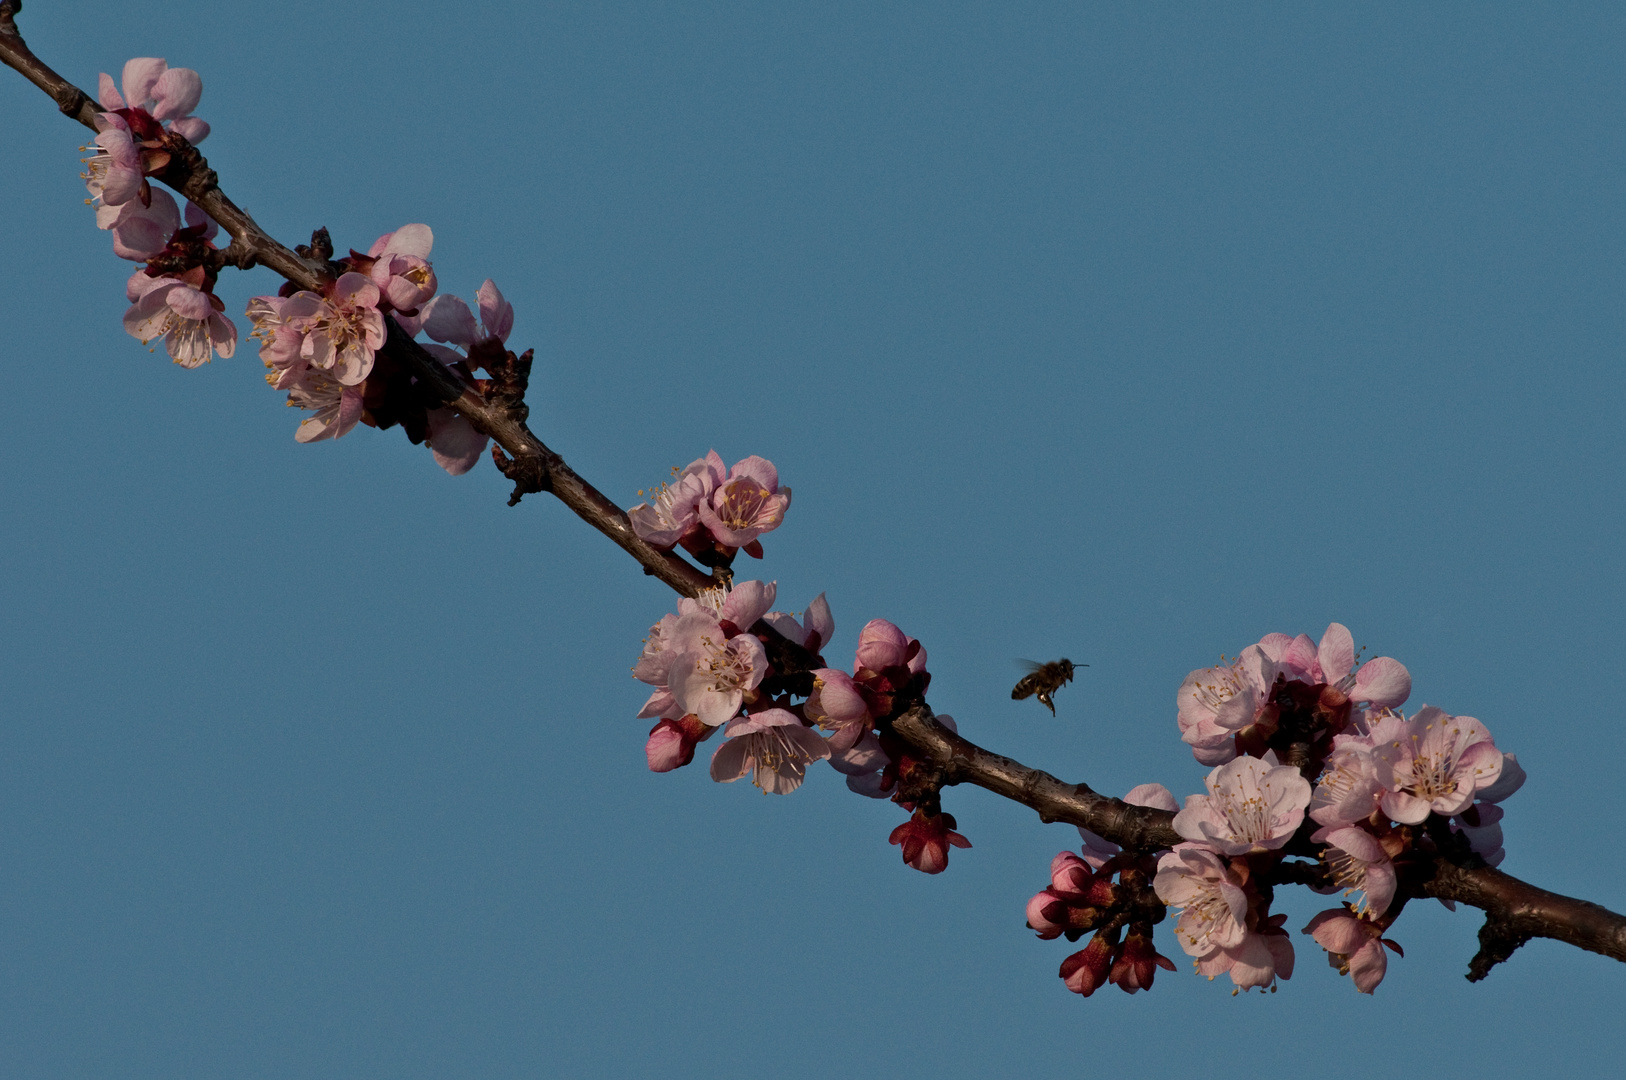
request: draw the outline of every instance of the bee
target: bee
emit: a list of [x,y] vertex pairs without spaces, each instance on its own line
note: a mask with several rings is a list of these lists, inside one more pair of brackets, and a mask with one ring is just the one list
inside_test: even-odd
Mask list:
[[1070,660],[1064,658],[1059,660],[1042,664],[1030,661],[1020,661],[1028,671],[1014,686],[1011,694],[1012,700],[1021,700],[1033,695],[1055,715],[1052,695],[1073,679],[1075,666]]

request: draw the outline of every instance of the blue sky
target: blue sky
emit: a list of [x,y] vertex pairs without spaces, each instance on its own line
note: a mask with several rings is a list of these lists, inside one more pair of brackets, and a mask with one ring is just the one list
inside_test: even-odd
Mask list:
[[[21,23],[36,51],[84,86],[139,54],[200,70],[210,159],[228,193],[289,244],[321,225],[355,248],[408,221],[432,225],[441,290],[467,296],[492,276],[518,309],[512,345],[537,348],[531,427],[622,505],[705,450],[772,458],[796,498],[761,567],[791,610],[827,592],[843,658],[868,618],[892,618],[930,650],[933,704],[982,744],[1112,794],[1153,779],[1187,795],[1203,775],[1176,737],[1173,695],[1184,675],[1275,630],[1318,634],[1334,619],[1413,672],[1413,701],[1479,717],[1531,774],[1505,819],[1510,873],[1621,909],[1626,891],[1613,825],[1626,811],[1619,684],[1626,651],[1621,344],[1626,15],[1602,5],[1373,7],[1001,4],[289,4],[260,12],[206,4],[28,5]],[[1150,995],[1070,996],[1055,976],[1066,943],[1035,941],[1021,910],[1073,833],[975,789],[944,797],[974,845],[934,879],[905,868],[885,837],[903,815],[820,774],[790,798],[645,769],[631,662],[672,596],[546,497],[511,508],[490,464],[453,479],[393,430],[304,447],[250,350],[188,373],[122,333],[124,265],[81,203],[76,128],[9,70],[0,79],[9,150],[0,276],[16,402],[4,427],[0,667],[0,1056],[19,1077],[346,1077],[987,1075],[1011,1070],[1370,1074],[1374,1060],[1448,1060],[1465,1072],[1601,1074],[1623,1054],[1620,964],[1540,941],[1476,986],[1462,979],[1480,920],[1417,903],[1394,928],[1405,950],[1374,999],[1357,996],[1300,937],[1298,973],[1267,999],[1166,972]],[[1018,656],[1090,663],[1049,714],[1008,698]],[[259,270],[221,281],[231,313],[276,283]],[[1296,930],[1323,904],[1305,893],[1281,902]]]

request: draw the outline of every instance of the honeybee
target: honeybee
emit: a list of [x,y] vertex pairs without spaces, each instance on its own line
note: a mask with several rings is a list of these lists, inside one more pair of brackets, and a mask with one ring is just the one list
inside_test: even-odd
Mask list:
[[1042,664],[1030,661],[1020,661],[1028,671],[1014,686],[1011,694],[1012,700],[1021,700],[1033,695],[1055,715],[1052,695],[1073,679],[1075,666],[1070,660],[1064,658],[1059,660]]

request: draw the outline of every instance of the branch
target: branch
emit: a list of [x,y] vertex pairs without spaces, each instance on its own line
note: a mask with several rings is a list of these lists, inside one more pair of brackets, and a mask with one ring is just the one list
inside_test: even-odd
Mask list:
[[1049,774],[985,749],[941,725],[925,702],[917,702],[892,721],[892,731],[941,770],[944,785],[970,783],[1035,809],[1044,823],[1063,822],[1086,828],[1130,851],[1147,852],[1171,847],[1183,841],[1172,825],[1172,812],[1127,804],[1118,799],[1100,795],[1086,785],[1066,783]]
[[[671,552],[652,547],[634,534],[624,512],[572,469],[525,426],[527,408],[511,395],[497,394],[494,401],[458,379],[390,319],[384,351],[420,382],[432,404],[452,406],[510,456],[494,452],[499,469],[516,484],[510,505],[529,492],[549,491],[680,595],[692,597],[727,577],[709,575]],[[1044,822],[1065,822],[1086,828],[1132,852],[1147,853],[1181,843],[1170,812],[1127,804],[984,749],[941,725],[925,702],[916,699],[889,721],[890,730],[935,770],[938,785],[973,784],[1034,809]],[[1408,887],[1411,893],[1472,905],[1487,912],[1479,951],[1470,964],[1469,980],[1478,980],[1532,937],[1547,937],[1626,962],[1626,918],[1596,904],[1551,893],[1487,866],[1458,865],[1441,855]],[[217,176],[197,149],[177,135],[170,164],[156,177],[200,207],[233,238],[219,261],[245,269],[258,262],[301,288],[319,292],[335,275],[325,259],[306,257],[276,241],[219,188]],[[95,131],[99,109],[95,100],[33,55],[14,24],[22,0],[0,0],[0,58],[51,97],[64,114]],[[816,659],[760,621],[751,630],[764,640],[780,674],[809,672]],[[1320,878],[1311,864],[1283,863],[1280,882],[1312,883]]]

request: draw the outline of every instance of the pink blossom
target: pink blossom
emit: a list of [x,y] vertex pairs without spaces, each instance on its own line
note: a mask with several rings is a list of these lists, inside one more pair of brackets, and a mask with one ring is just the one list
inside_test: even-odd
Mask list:
[[822,668],[814,671],[813,689],[804,710],[809,720],[831,733],[830,744],[834,751],[846,751],[871,731],[874,722],[865,699],[847,674],[835,669]]
[[1223,764],[1236,756],[1231,736],[1258,720],[1269,701],[1269,692],[1279,669],[1260,646],[1250,646],[1231,664],[1195,670],[1188,675],[1177,693],[1178,719],[1182,741],[1192,746],[1194,755],[1200,763],[1207,765]]
[[233,355],[237,338],[237,328],[220,313],[224,306],[213,294],[175,278],[153,278],[138,270],[128,284],[127,291],[134,303],[124,316],[123,323],[125,330],[146,345],[161,336],[174,362],[190,369],[209,361],[216,352],[224,359]]
[[657,773],[670,771],[689,764],[693,759],[697,743],[707,736],[712,729],[708,729],[692,716],[662,719],[651,729],[646,748],[646,756],[650,770]]
[[170,161],[171,145],[166,142],[166,128],[197,144],[208,134],[208,124],[188,114],[201,96],[201,80],[192,69],[168,69],[163,59],[135,58],[125,65],[123,83],[128,100],[115,89],[111,77],[103,72],[99,81],[99,101],[106,111],[97,114],[96,154],[84,160],[88,170],[83,175],[93,204],[97,205],[97,227],[110,229],[117,215],[117,208],[137,198],[144,204],[150,201],[152,189],[144,177],[160,171]]
[[315,413],[299,424],[295,434],[296,441],[303,443],[339,438],[351,431],[363,413],[363,395],[360,387],[342,385],[325,373],[308,368],[298,382],[290,388],[288,404]]
[[696,598],[679,598],[677,614],[665,616],[651,628],[634,671],[634,677],[651,685],[661,686],[666,684],[671,663],[673,642],[700,636],[720,641],[740,635],[743,627],[753,625],[772,604],[776,595],[776,584],[747,580],[730,589],[714,588],[702,590]]
[[679,598],[678,611],[680,615],[701,611],[709,613],[718,623],[726,637],[732,637],[745,632],[763,617],[776,598],[777,583],[751,580],[738,582],[726,587],[714,587],[701,590],[695,598]]
[[1186,953],[1200,960],[1222,949],[1240,947],[1247,937],[1248,900],[1241,881],[1215,852],[1200,844],[1183,842],[1159,859],[1153,885],[1156,895],[1169,907],[1181,909],[1176,928],[1177,939]]
[[1341,973],[1351,975],[1358,992],[1371,994],[1387,972],[1385,946],[1402,955],[1399,945],[1382,937],[1382,929],[1374,923],[1351,914],[1348,909],[1342,908],[1318,913],[1303,930],[1328,952],[1331,965]]
[[971,848],[971,844],[964,836],[954,831],[957,824],[952,814],[945,812],[929,815],[922,809],[916,809],[909,820],[896,827],[889,836],[889,843],[901,846],[903,861],[908,865],[924,873],[933,874],[942,872],[947,867],[949,847]]
[[1375,747],[1380,778],[1389,789],[1381,799],[1382,810],[1399,823],[1418,824],[1432,811],[1448,818],[1470,805],[1478,788],[1490,788],[1500,776],[1503,758],[1485,727],[1472,717],[1450,715],[1433,706],[1425,706],[1401,726],[1395,737]]
[[331,372],[340,385],[355,386],[364,381],[372,369],[376,351],[383,346],[386,335],[383,314],[376,308],[380,298],[379,288],[360,273],[348,272],[338,278],[304,333],[303,354],[311,366]]
[[260,340],[259,357],[269,370],[265,380],[276,389],[291,389],[302,382],[309,365],[303,346],[306,332],[322,305],[321,297],[309,292],[299,292],[290,297],[262,296],[250,298],[245,314],[254,326],[250,336]]
[[210,130],[206,122],[189,115],[201,99],[201,79],[196,71],[186,68],[169,68],[162,58],[134,58],[125,64],[122,75],[123,96],[114,87],[112,78],[104,72],[99,76],[98,101],[109,112],[125,109],[141,111],[153,119],[167,124],[194,144],[202,141]]
[[651,493],[651,505],[640,504],[628,511],[631,526],[638,536],[656,547],[670,548],[692,531],[700,528],[697,510],[698,504],[726,479],[726,466],[714,450],[680,470],[673,468],[674,478],[670,484],[664,483]]
[[1391,859],[1381,843],[1364,829],[1352,827],[1324,828],[1311,835],[1313,841],[1326,843],[1328,847],[1323,859],[1336,886],[1343,889],[1346,896],[1356,892],[1364,895],[1356,911],[1372,917],[1382,915],[1392,902],[1396,889],[1396,875]]
[[724,729],[725,741],[712,756],[711,777],[718,782],[732,782],[752,772],[754,784],[766,793],[783,794],[793,791],[803,783],[807,766],[814,761],[829,758],[830,749],[823,739],[802,724],[794,714],[782,709],[770,708],[732,719]]
[[1293,973],[1295,958],[1291,942],[1282,927],[1287,916],[1277,915],[1266,920],[1257,931],[1249,930],[1240,944],[1218,948],[1198,961],[1196,966],[1199,974],[1211,979],[1221,974],[1228,974],[1236,988],[1233,993],[1249,989],[1271,987],[1277,978],[1288,980]]
[[112,227],[114,252],[118,257],[139,262],[145,262],[163,252],[177,230],[181,228],[181,213],[174,199],[166,191],[155,189],[151,192],[150,205],[144,205],[138,200],[128,201],[122,206]]
[[98,229],[112,228],[124,205],[137,198],[144,182],[144,171],[142,154],[125,121],[120,117],[104,113],[97,116],[98,132],[93,141],[98,152],[82,160],[87,169],[81,176],[90,195],[88,202],[96,208]]
[[[680,598],[676,615],[668,615],[651,627],[633,671],[633,677],[656,688],[638,716],[645,717],[675,717],[684,715],[668,683],[672,680],[673,663],[688,648],[685,664],[698,664],[702,654],[721,664],[748,656],[766,666],[766,657],[758,640],[742,641],[729,652],[726,642],[741,635],[735,620],[745,620],[748,627],[772,605],[776,588],[772,582],[746,581],[731,590],[706,588],[694,599]],[[741,688],[740,699],[762,679],[759,672],[755,681]],[[725,716],[716,716],[714,727],[734,715],[732,711]],[[689,672],[689,668],[680,668],[680,675]]]
[[1305,634],[1292,639],[1283,634],[1269,634],[1258,645],[1289,677],[1311,684],[1331,684],[1352,701],[1365,701],[1379,707],[1394,707],[1403,703],[1410,694],[1411,678],[1404,666],[1388,657],[1378,657],[1356,670],[1356,652],[1352,636],[1346,627],[1336,622],[1329,625],[1318,645]]
[[436,341],[461,346],[467,350],[482,341],[494,339],[505,344],[511,332],[514,316],[512,307],[491,279],[486,279],[477,293],[480,320],[477,325],[474,315],[463,300],[450,293],[438,296],[427,304],[421,313],[423,331]]
[[834,627],[833,616],[823,592],[812,601],[800,623],[793,615],[782,612],[769,612],[763,616],[764,620],[785,638],[796,643],[815,655],[832,639]]
[[776,583],[751,580],[736,583],[725,592],[717,613],[725,632],[731,636],[749,631],[750,627],[763,618],[776,599]]
[[760,557],[759,536],[778,527],[791,501],[791,489],[779,487],[777,471],[772,463],[761,457],[753,456],[741,460],[732,467],[726,480],[696,506],[698,517],[717,542],[727,547],[747,549],[748,554]]
[[409,224],[382,236],[369,248],[368,257],[375,260],[368,270],[368,277],[379,289],[384,300],[397,311],[407,314],[415,312],[435,295],[438,284],[428,259],[433,243],[432,229],[422,224]]
[[855,678],[866,672],[880,674],[890,668],[905,667],[912,674],[918,674],[926,669],[926,652],[917,640],[907,636],[895,625],[884,619],[873,619],[861,629],[855,659]]
[[[378,259],[371,268],[373,282],[384,290],[383,299],[397,309],[394,317],[410,334],[422,329],[437,342],[449,342],[462,348],[463,353],[434,343],[423,347],[449,367],[461,364],[477,367],[469,358],[476,345],[490,340],[504,345],[512,326],[513,310],[492,281],[487,279],[477,293],[484,324],[479,326],[464,300],[452,295],[433,296],[438,284],[425,258],[432,247],[432,233],[427,225],[408,225],[377,239],[368,254]],[[483,456],[490,439],[457,410],[448,406],[428,411],[429,444],[438,465],[454,476],[468,472]],[[468,376],[459,369],[459,376],[467,381]],[[405,313],[416,309],[415,317]]]
[[1323,826],[1351,825],[1366,819],[1376,810],[1385,788],[1378,778],[1378,768],[1369,738],[1353,735],[1340,735],[1334,738],[1334,749],[1327,759],[1322,773],[1316,783],[1309,809],[1309,817]]
[[1311,796],[1311,786],[1295,768],[1244,756],[1211,771],[1205,781],[1209,794],[1188,796],[1184,808],[1174,817],[1173,828],[1189,841],[1205,843],[1225,855],[1240,855],[1282,848],[1300,824]]
[[[1161,809],[1173,812],[1179,810],[1179,805],[1172,793],[1163,784],[1152,783],[1135,786],[1125,795],[1123,801],[1131,805]],[[1109,859],[1121,852],[1121,848],[1116,844],[1108,841],[1082,826],[1077,826],[1083,842],[1083,859],[1092,869],[1098,869]]]
[[692,611],[679,617],[670,627],[670,639],[664,644],[669,653],[666,681],[676,707],[683,713],[693,713],[709,726],[720,726],[739,713],[746,693],[753,691],[766,674],[767,660],[760,641],[747,634],[725,639],[721,626],[709,611]]

